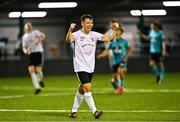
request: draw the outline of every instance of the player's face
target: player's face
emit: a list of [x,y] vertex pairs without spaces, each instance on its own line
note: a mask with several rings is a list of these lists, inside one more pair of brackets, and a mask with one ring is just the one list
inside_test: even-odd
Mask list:
[[110,22],[110,27],[111,29],[115,29],[115,25],[113,24],[116,22]]
[[25,32],[31,32],[32,30],[32,26],[25,25]]
[[87,32],[88,33],[92,30],[93,26],[93,20],[88,18],[87,18],[82,22],[82,26],[86,33]]
[[123,32],[121,31],[123,30],[120,29],[116,30],[116,36],[119,37],[121,36]]
[[158,29],[157,26],[155,26],[152,22],[151,27],[152,30],[157,30]]

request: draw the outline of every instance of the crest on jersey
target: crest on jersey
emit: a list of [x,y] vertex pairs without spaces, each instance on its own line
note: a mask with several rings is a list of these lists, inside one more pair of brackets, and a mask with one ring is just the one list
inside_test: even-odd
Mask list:
[[80,37],[80,41],[84,41],[85,37]]
[[91,37],[92,42],[94,42],[95,41],[93,37]]

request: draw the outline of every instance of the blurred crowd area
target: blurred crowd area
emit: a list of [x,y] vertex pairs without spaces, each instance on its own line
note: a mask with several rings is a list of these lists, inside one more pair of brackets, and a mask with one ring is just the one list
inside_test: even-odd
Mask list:
[[[44,49],[45,59],[72,59],[73,51],[73,44],[69,44],[64,41],[66,40],[60,40],[54,41],[47,38],[43,45],[44,45]],[[9,38],[7,37],[1,37],[0,40],[0,60],[19,60],[27,58],[27,56],[23,54],[22,49],[22,42],[21,38],[16,40],[9,40]],[[141,40],[138,35],[134,35],[130,32],[126,32],[126,30],[123,35],[123,38],[126,38],[133,49],[132,57],[141,57],[148,56],[149,52],[149,41]],[[175,32],[170,36],[166,36],[166,43],[167,53],[167,57],[180,57],[180,32]],[[97,44],[97,53],[101,52],[104,48],[104,44],[99,41]]]

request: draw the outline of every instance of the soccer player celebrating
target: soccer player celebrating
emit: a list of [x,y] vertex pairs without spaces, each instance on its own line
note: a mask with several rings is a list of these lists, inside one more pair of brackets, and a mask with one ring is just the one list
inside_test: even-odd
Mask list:
[[150,52],[151,60],[150,58],[149,64],[152,69],[152,71],[156,74],[157,78],[156,82],[160,85],[164,77],[165,73],[164,65],[163,61],[163,57],[166,53],[165,37],[164,33],[160,30],[160,26],[159,23],[155,22],[154,21],[151,25],[151,30],[148,36],[145,35],[140,32],[138,34],[143,38],[150,41]]
[[[114,88],[116,89],[115,94],[119,94],[124,92],[124,83],[125,73],[127,70],[126,68],[127,64],[127,60],[132,51],[131,47],[129,45],[128,41],[125,39],[124,39],[121,37],[124,31],[123,27],[121,26],[116,30],[115,38],[113,40],[108,46],[107,50],[106,50],[102,53],[98,55],[98,58],[105,57],[107,54],[109,57],[110,61],[112,65],[111,66],[113,72],[112,77],[113,77],[111,82]],[[120,25],[122,24],[118,24]]]
[[[104,35],[94,31],[91,31],[93,27],[93,18],[92,16],[88,14],[85,14],[81,16],[81,24],[82,28],[79,30],[73,33],[72,32],[77,24],[71,22],[69,30],[66,36],[66,41],[72,43],[74,43],[74,54],[73,58],[74,70],[76,74],[80,84],[79,87],[79,89],[74,99],[74,102],[72,110],[70,114],[68,115],[72,118],[76,118],[78,109],[80,106],[84,98],[90,109],[91,109],[94,116],[97,119],[101,116],[103,112],[101,111],[97,111],[92,95],[92,88],[91,81],[92,79],[95,66],[95,56],[96,44],[97,40],[106,41],[110,41],[114,38],[115,34],[115,30],[112,34],[113,35]],[[118,27],[118,25],[116,22],[115,26]]]
[[29,64],[28,68],[33,84],[35,88],[35,94],[37,94],[41,92],[41,88],[44,87],[43,78],[42,66],[43,64],[43,47],[42,43],[45,39],[46,35],[38,30],[33,30],[32,24],[30,23],[26,23],[24,27],[25,32],[27,32],[23,35],[22,42],[23,52],[28,55],[29,55]]

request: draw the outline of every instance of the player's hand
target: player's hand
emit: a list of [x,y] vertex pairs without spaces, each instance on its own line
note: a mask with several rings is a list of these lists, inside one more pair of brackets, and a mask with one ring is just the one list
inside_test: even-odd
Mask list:
[[70,26],[69,30],[72,30],[70,31],[75,30],[73,29],[77,26],[76,25],[75,23],[71,23]]
[[120,67],[123,68],[125,67],[125,61],[122,60],[120,64]]
[[29,50],[25,48],[23,48],[23,50],[24,54],[28,55],[29,54]]
[[115,29],[115,30],[119,28],[119,23],[115,22],[117,23],[113,23],[113,25]]
[[103,57],[99,54],[100,55],[97,55],[98,60],[99,59]]
[[40,43],[39,39],[37,39],[34,41],[34,45],[38,45]]

